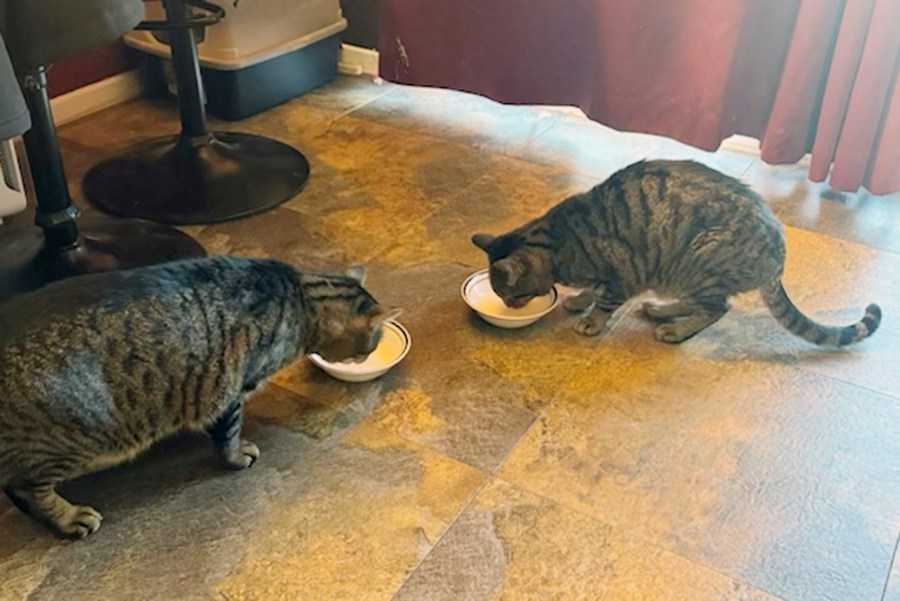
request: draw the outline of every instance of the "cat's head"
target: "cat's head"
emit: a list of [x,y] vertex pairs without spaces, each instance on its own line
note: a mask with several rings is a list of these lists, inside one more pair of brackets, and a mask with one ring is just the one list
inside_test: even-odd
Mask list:
[[492,288],[507,306],[515,308],[522,307],[535,297],[547,294],[553,289],[554,281],[551,258],[546,247],[528,244],[525,239],[515,233],[497,236],[481,233],[472,236],[472,242],[487,253],[490,266],[490,280]]
[[341,274],[326,274],[304,275],[302,280],[305,299],[309,310],[310,336],[307,352],[316,353],[328,362],[362,361],[376,348],[381,337],[384,322],[400,315],[400,309],[381,306],[363,286],[365,271],[362,267],[354,267]]

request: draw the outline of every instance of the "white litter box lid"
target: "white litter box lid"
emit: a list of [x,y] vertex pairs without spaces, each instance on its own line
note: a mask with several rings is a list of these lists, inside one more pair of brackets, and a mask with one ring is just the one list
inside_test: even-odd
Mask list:
[[[215,49],[206,47],[204,43],[198,44],[198,55],[201,66],[226,71],[243,69],[309,46],[317,42],[337,34],[347,29],[348,24],[345,18],[341,17],[338,21],[314,31],[287,41],[283,41],[261,49],[247,55],[234,58],[223,56],[212,56]],[[157,40],[150,31],[134,30],[125,35],[124,40],[128,46],[147,53],[164,58],[171,58],[171,47]],[[218,24],[210,27],[218,27],[222,25]]]

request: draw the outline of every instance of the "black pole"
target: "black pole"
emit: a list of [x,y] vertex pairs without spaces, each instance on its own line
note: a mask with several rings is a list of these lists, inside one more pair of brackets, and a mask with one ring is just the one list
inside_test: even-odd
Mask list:
[[[208,135],[207,118],[203,96],[202,82],[194,30],[190,25],[168,31],[169,40],[172,50],[172,59],[177,89],[182,129],[182,136],[190,138]],[[191,17],[190,10],[184,0],[163,0],[168,21],[175,23],[188,23]]]
[[47,79],[44,67],[39,67],[23,77],[22,88],[32,121],[32,127],[23,137],[37,202],[35,223],[44,229],[46,242],[49,247],[62,251],[76,246],[80,240],[75,221],[80,212],[72,202],[68,192],[67,181],[59,148],[47,90]]

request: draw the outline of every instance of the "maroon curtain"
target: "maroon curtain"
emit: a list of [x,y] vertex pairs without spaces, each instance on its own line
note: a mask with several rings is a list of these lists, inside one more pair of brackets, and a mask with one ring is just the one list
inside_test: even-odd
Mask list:
[[462,89],[509,103],[576,105],[593,119],[618,129],[666,135],[705,149],[716,149],[722,140],[736,132],[762,139],[762,159],[774,163],[794,162],[811,150],[810,179],[822,182],[827,176],[837,189],[856,190],[861,184],[877,195],[900,191],[900,0],[381,0],[380,37],[381,76],[397,82]]

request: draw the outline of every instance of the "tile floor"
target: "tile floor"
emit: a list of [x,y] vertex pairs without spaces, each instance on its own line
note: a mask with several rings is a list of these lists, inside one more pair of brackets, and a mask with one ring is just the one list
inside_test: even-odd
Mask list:
[[[307,153],[314,172],[303,194],[267,214],[228,224],[187,228],[211,251],[275,257],[317,269],[363,262],[370,267],[369,287],[380,300],[401,305],[415,344],[405,363],[375,383],[352,385],[332,381],[302,360],[281,371],[250,404],[246,433],[263,451],[254,469],[235,474],[218,470],[205,440],[191,436],[165,442],[135,463],[67,485],[70,497],[101,507],[106,519],[99,533],[82,543],[59,542],[0,500],[0,599],[257,600],[447,601],[480,600],[900,601],[900,560],[893,562],[900,528],[900,235],[900,198],[841,194],[805,180],[803,166],[766,166],[750,155],[724,150],[711,154],[652,136],[617,133],[562,109],[502,106],[472,95],[345,79],[241,123],[219,126],[266,134],[290,142]],[[802,309],[824,322],[853,321],[867,302],[879,301],[885,314],[882,332],[847,352],[819,352],[781,331],[755,296],[746,297],[718,324],[678,348],[656,343],[628,305],[600,340],[577,337],[566,315],[554,314],[523,332],[497,331],[474,319],[458,298],[458,285],[485,260],[467,239],[474,230],[502,231],[643,157],[693,157],[749,182],[762,192],[789,227],[786,287]],[[176,130],[172,106],[135,101],[62,128],[62,146],[75,197],[88,166],[133,141]]]

